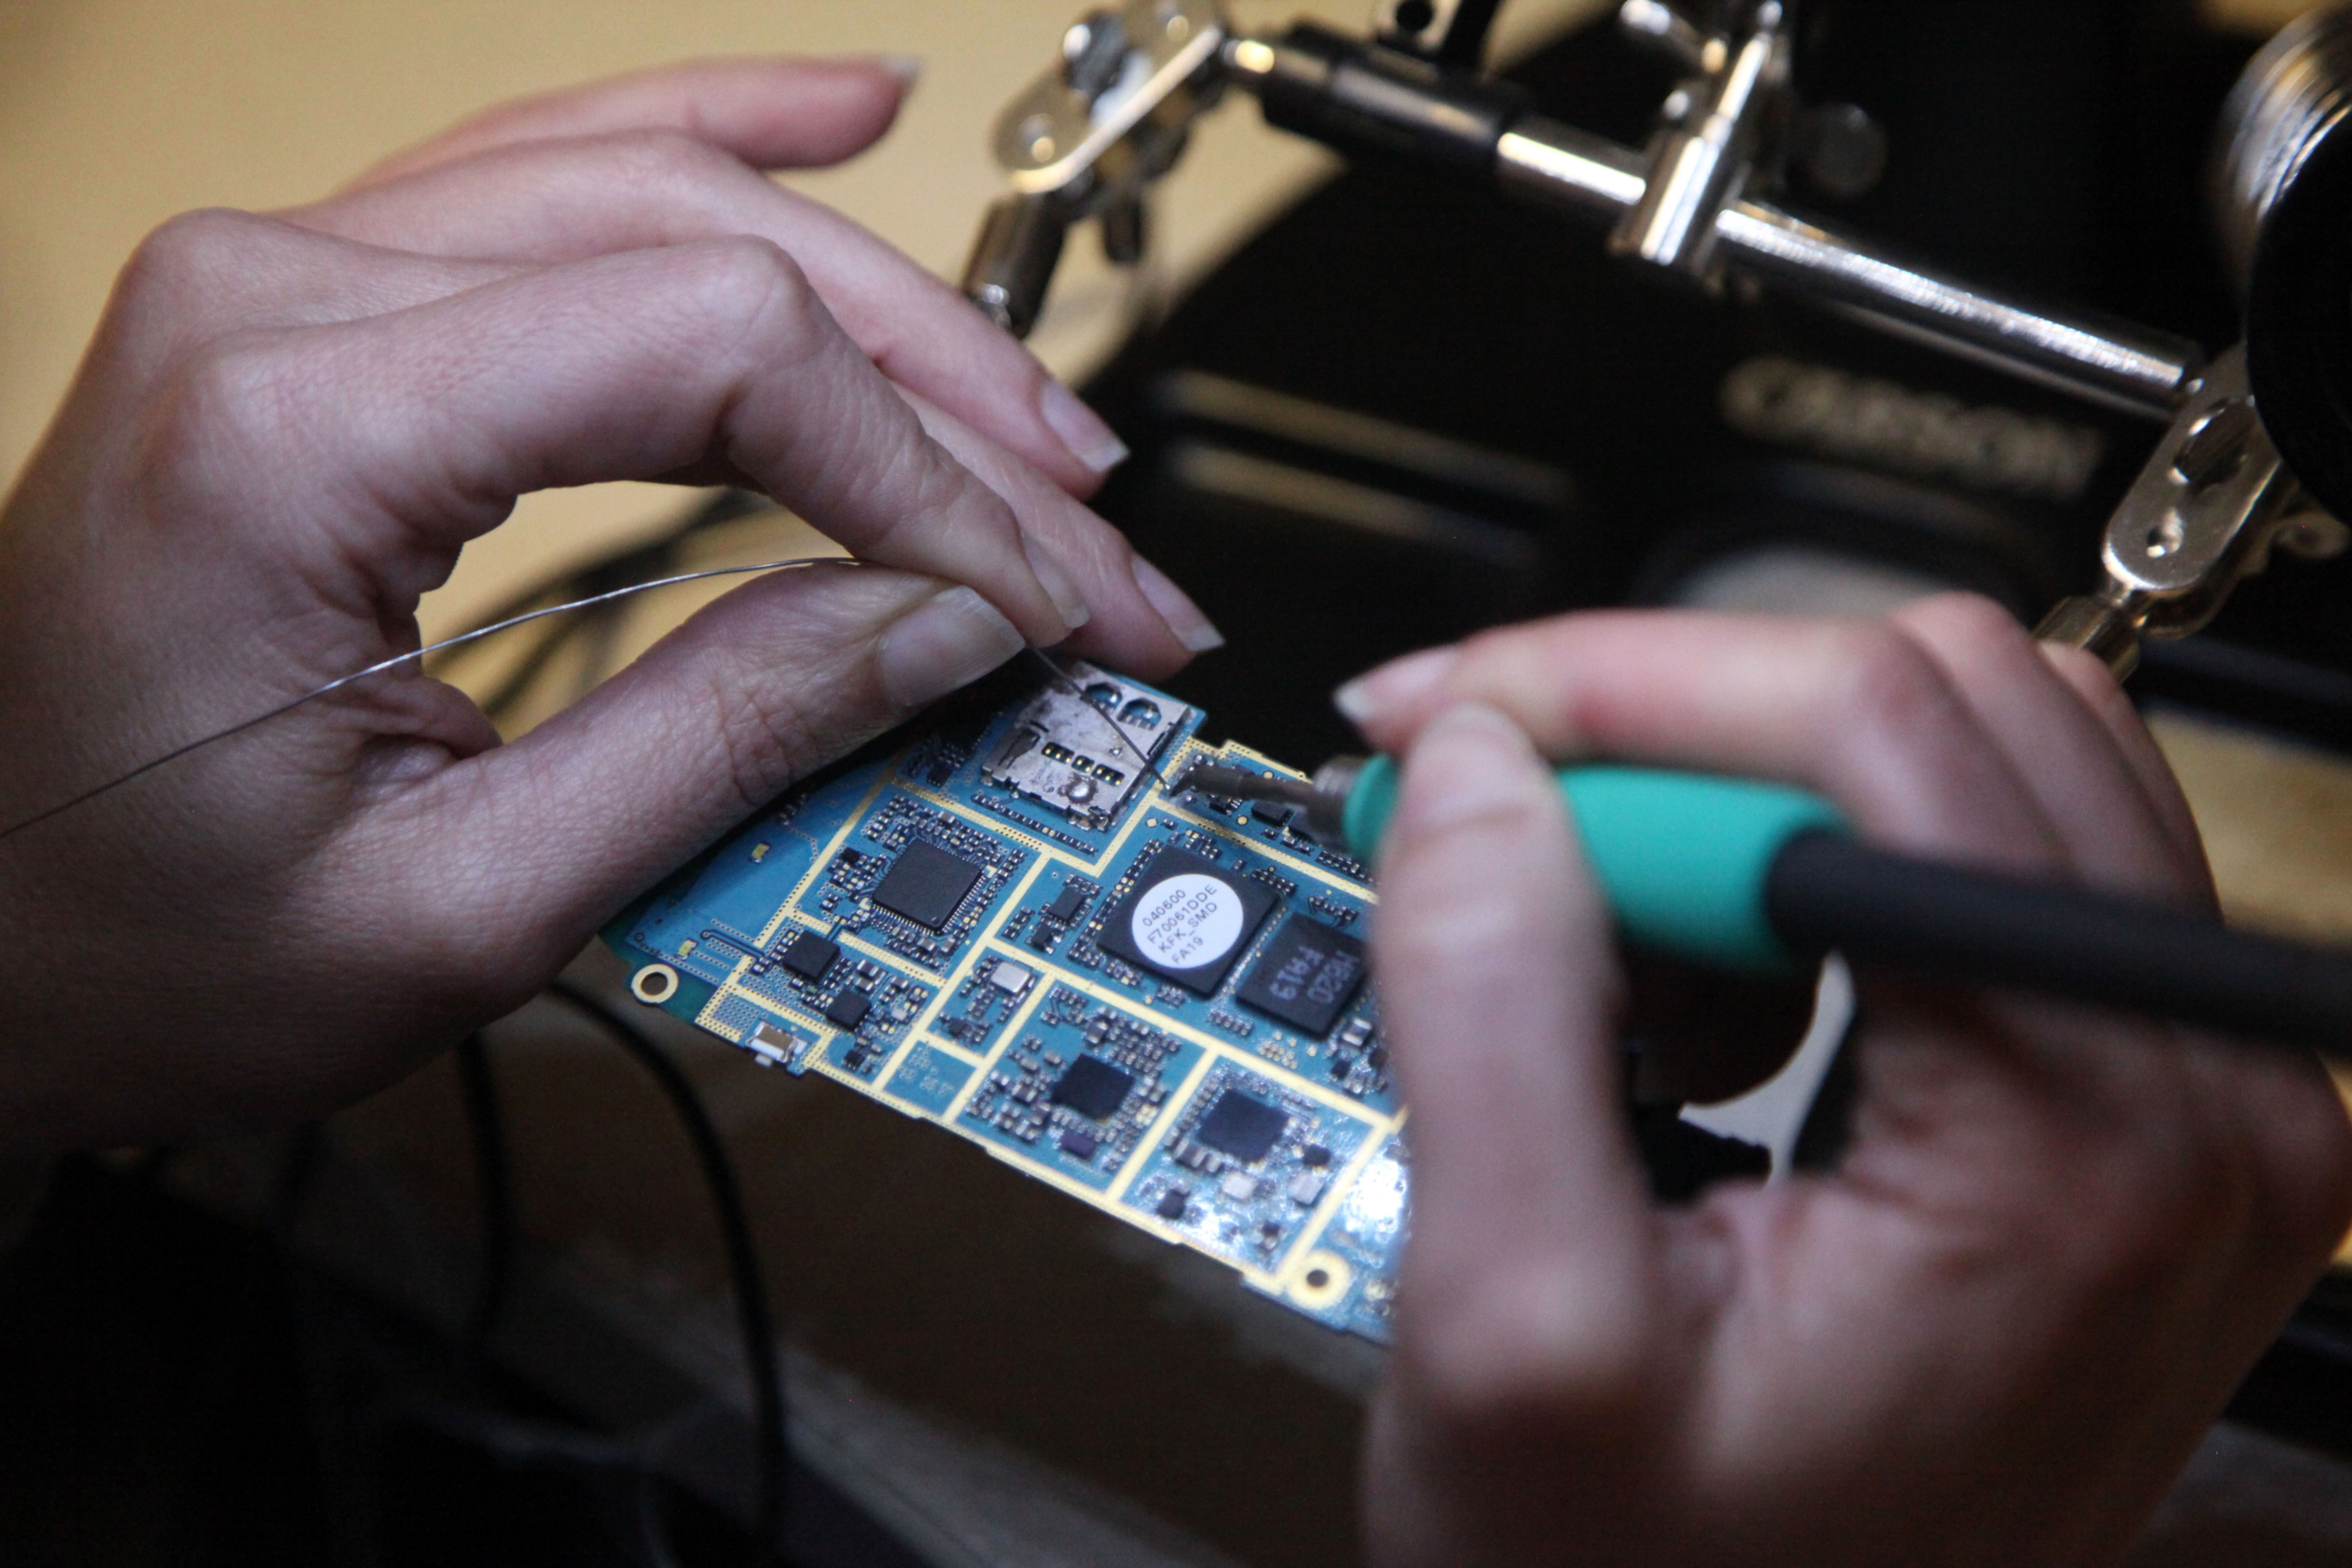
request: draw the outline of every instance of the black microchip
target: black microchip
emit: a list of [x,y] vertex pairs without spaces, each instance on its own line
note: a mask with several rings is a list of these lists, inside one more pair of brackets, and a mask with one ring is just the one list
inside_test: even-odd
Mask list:
[[1318,921],[1295,916],[1281,926],[1235,994],[1238,1001],[1314,1038],[1328,1037],[1361,984],[1365,974],[1364,945],[1360,942]]
[[779,961],[786,969],[809,980],[818,980],[828,971],[839,954],[838,944],[810,931],[802,931],[783,949]]
[[1063,890],[1046,909],[1045,913],[1052,919],[1066,923],[1074,922],[1084,910],[1087,902],[1087,897],[1075,887],[1066,886]]
[[1136,1083],[1132,1074],[1093,1057],[1080,1055],[1071,1064],[1051,1091],[1051,1101],[1097,1121],[1107,1120],[1119,1110]]
[[1299,810],[1297,806],[1285,804],[1259,802],[1254,805],[1251,813],[1253,820],[1260,825],[1279,830],[1290,828],[1295,824]]
[[1188,1206],[1189,1194],[1184,1188],[1171,1188],[1163,1194],[1157,1204],[1155,1211],[1159,1217],[1172,1221],[1181,1219]]
[[982,874],[982,868],[926,841],[914,840],[903,850],[870,896],[876,904],[929,930],[940,931],[948,924]]
[[1193,1135],[1197,1142],[1245,1163],[1253,1163],[1265,1158],[1287,1128],[1289,1118],[1285,1111],[1234,1089],[1225,1090],[1202,1119]]
[[1312,1168],[1321,1168],[1330,1164],[1333,1157],[1331,1150],[1322,1145],[1310,1143],[1304,1148],[1301,1154],[1302,1163]]
[[825,1007],[825,1016],[829,1021],[844,1030],[855,1029],[871,1011],[871,1004],[867,997],[855,991],[844,991],[835,997]]
[[1214,994],[1277,900],[1274,891],[1260,881],[1183,850],[1162,848],[1106,920],[1099,945],[1118,956],[1206,997]]
[[1066,1129],[1060,1135],[1059,1143],[1064,1152],[1081,1161],[1090,1161],[1100,1146],[1100,1140],[1078,1129]]

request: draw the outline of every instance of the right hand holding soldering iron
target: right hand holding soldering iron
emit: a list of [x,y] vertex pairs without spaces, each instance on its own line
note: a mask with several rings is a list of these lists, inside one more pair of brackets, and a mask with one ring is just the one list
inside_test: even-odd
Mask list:
[[2228,1395],[2323,1266],[2352,1214],[2352,1130],[2317,1066],[2080,1006],[1863,979],[1852,1138],[1836,1167],[1773,1186],[1719,1185],[1685,1208],[1654,1205],[1629,1143],[1616,1040],[1630,990],[1547,763],[1595,757],[1791,782],[1832,797],[1863,837],[1909,852],[2196,906],[2213,897],[2192,823],[2157,748],[2104,669],[2074,650],[2042,650],[1990,603],[1944,597],[1871,626],[1654,613],[1565,617],[1398,662],[1346,689],[1341,703],[1376,745],[1407,759],[1402,797],[1381,858],[1382,909],[1374,950],[1396,1072],[1413,1110],[1414,1215],[1391,1367],[1367,1454],[1366,1513],[1381,1564],[2103,1563],[2119,1557]]

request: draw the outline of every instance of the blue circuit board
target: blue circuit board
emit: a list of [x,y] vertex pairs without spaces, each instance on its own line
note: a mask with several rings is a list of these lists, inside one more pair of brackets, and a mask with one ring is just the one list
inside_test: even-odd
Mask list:
[[1375,902],[1362,866],[1307,837],[1286,809],[1209,797],[1181,785],[1196,760],[1297,776],[1246,748],[1200,743],[1201,712],[1161,692],[1079,663],[953,705],[890,749],[808,782],[633,907],[604,934],[631,969],[633,994],[790,1073],[819,1073],[906,1114],[936,1122],[1022,1171],[1147,1232],[1235,1267],[1250,1286],[1332,1327],[1385,1342],[1406,1217],[1407,1159],[1362,952]]

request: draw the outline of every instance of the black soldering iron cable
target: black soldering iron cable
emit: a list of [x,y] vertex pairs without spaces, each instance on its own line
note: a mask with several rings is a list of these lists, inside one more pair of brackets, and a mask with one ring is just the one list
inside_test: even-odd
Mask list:
[[1808,832],[1791,838],[1773,860],[1764,889],[1767,916],[1788,946],[1810,958],[1836,951],[1856,964],[1969,984],[2014,984],[2252,1038],[2312,1048],[2339,1061],[2352,1062],[2352,953],[2230,930],[2212,918],[2145,902],[1942,864],[1878,849],[1828,832]]
[[600,1026],[638,1062],[667,1099],[693,1146],[718,1221],[733,1291],[752,1403],[756,1446],[756,1542],[761,1562],[778,1563],[787,1525],[789,1446],[785,1390],[764,1283],[736,1171],[701,1096],[670,1053],[603,999],[566,980],[557,979],[545,992]]

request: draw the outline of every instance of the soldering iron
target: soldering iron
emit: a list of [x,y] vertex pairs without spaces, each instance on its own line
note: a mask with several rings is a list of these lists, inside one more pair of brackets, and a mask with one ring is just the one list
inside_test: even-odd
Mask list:
[[[1938,862],[1859,843],[1833,804],[1799,788],[1756,781],[1610,765],[1565,767],[1557,775],[1593,873],[1628,942],[1709,966],[1755,976],[1797,976],[1833,951],[1857,964],[1948,982],[2021,986],[2352,1060],[2352,954],[2228,929],[2218,921],[2162,905]],[[1308,832],[1371,863],[1393,815],[1402,779],[1396,763],[1384,758],[1334,760],[1309,781],[1227,765],[1196,764],[1178,783],[1202,795],[1303,807]]]

